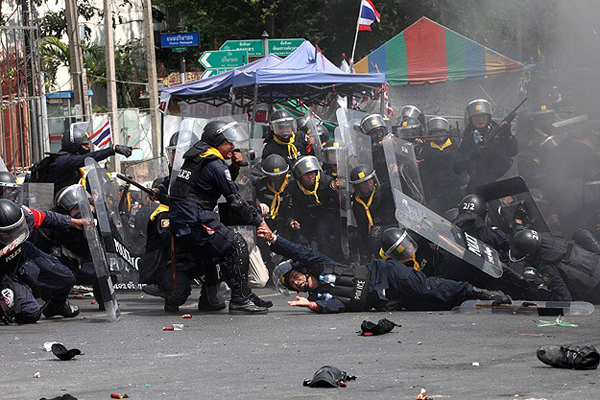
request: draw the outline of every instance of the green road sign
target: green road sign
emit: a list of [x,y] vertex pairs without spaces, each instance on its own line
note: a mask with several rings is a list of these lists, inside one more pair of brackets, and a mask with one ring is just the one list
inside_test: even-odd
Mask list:
[[206,78],[225,72],[229,71],[234,68],[208,68],[210,69],[206,69],[201,76],[200,79]]
[[290,54],[295,50],[303,43],[305,39],[268,39],[269,54],[273,54],[279,56],[286,56]]
[[207,51],[203,53],[199,60],[201,65],[206,68],[233,68],[245,65],[248,61],[248,54],[246,50],[240,50],[230,51],[226,50],[224,51]]
[[187,51],[187,47],[173,47],[170,49],[174,52],[181,53],[181,52],[185,52]]
[[218,50],[246,50],[249,57],[262,57],[264,54],[264,50],[263,41],[260,39],[255,39],[251,40],[227,40]]

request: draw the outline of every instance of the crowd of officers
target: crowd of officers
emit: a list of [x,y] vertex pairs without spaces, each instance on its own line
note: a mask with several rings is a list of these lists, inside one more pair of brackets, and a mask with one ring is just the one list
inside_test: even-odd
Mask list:
[[[378,114],[365,115],[356,130],[370,140],[372,156],[373,165],[355,164],[346,176],[338,176],[338,158],[345,144],[336,142],[324,124],[316,124],[307,117],[295,118],[285,109],[272,111],[260,163],[252,168],[236,146],[249,138],[237,122],[213,120],[206,124],[200,139],[192,138],[177,173],[154,180],[154,200],[160,203],[147,222],[146,254],[140,268],[143,283],[156,287],[155,293],[164,298],[164,311],[176,313],[191,295],[194,280],[203,282],[198,307],[200,311],[219,311],[226,307],[216,291],[222,281],[230,288],[229,312],[233,314],[264,314],[272,304],[253,293],[248,282],[251,250],[246,239],[228,225],[256,226],[257,246],[272,277],[272,283],[281,293],[308,292],[308,298],[299,296],[288,303],[322,313],[367,310],[448,310],[471,298],[508,303],[511,298],[598,301],[600,246],[590,231],[578,231],[574,243],[549,232],[538,232],[523,224],[504,231],[490,223],[486,201],[474,193],[475,187],[498,180],[510,170],[519,149],[509,121],[493,122],[490,102],[480,99],[468,103],[462,135],[445,118],[435,117],[427,120],[416,106],[403,107],[396,129],[390,131],[388,121]],[[55,210],[37,210],[17,205],[7,193],[18,186],[10,173],[0,177],[5,189],[0,205],[0,242],[5,247],[0,254],[0,275],[2,279],[2,314],[4,321],[35,322],[41,315],[75,317],[80,311],[66,300],[74,283],[97,285],[89,250],[81,231],[83,224],[75,196],[81,168],[87,156],[99,161],[117,153],[130,156],[132,149],[123,146],[92,152],[88,135],[66,134],[63,138],[63,151],[44,160],[32,173],[32,181],[55,183]],[[503,263],[503,277],[493,278],[397,223],[389,169],[382,142],[392,136],[413,141],[426,207],[447,217],[460,228],[497,249]],[[253,179],[244,181],[254,189],[241,191],[235,181],[249,167]],[[171,172],[174,156],[181,144],[176,133],[167,149]],[[348,224],[340,210],[348,199],[355,224]],[[40,309],[33,293],[46,301]],[[238,222],[226,225],[225,213]],[[224,208],[216,207],[220,198],[227,200]],[[29,235],[30,230],[40,230],[40,234]]]

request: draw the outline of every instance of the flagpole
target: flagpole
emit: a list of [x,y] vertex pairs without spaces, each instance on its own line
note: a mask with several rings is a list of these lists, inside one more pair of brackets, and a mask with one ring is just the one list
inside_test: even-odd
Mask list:
[[359,22],[362,9],[362,0],[360,2],[359,8],[359,12],[357,20],[356,29],[351,57],[350,62],[351,60],[350,67],[351,68],[352,68],[354,64],[354,58],[357,41],[359,30]]

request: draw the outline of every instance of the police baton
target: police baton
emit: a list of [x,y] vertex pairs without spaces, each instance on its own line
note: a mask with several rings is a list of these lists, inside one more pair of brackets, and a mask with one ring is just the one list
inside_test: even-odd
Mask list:
[[503,127],[502,124],[506,122],[509,123],[516,117],[516,113],[519,108],[527,101],[527,98],[525,98],[498,124],[492,131],[491,131],[488,137],[487,141],[490,143],[495,137],[501,128]]
[[130,178],[123,175],[117,172],[116,177],[138,188],[153,197],[157,195],[155,192],[150,189],[147,188],[141,184],[136,181],[135,181]]

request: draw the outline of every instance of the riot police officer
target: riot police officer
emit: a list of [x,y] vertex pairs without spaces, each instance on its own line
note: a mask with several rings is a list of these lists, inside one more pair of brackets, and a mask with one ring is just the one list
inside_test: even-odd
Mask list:
[[354,195],[352,198],[352,210],[356,221],[359,238],[358,242],[361,247],[361,254],[365,256],[376,256],[380,246],[381,235],[384,230],[390,227],[398,225],[395,219],[395,206],[392,192],[389,183],[379,184],[376,173],[371,167],[363,164],[359,164],[350,171],[350,182],[354,188]]
[[338,173],[337,169],[338,161],[338,155],[340,147],[338,142],[335,141],[335,139],[328,139],[323,145],[323,164],[322,168],[324,173],[329,176],[333,178],[338,178]]
[[538,232],[529,228],[516,233],[510,241],[510,259],[514,262],[523,262],[532,267],[536,268],[546,283],[551,292],[552,300],[561,300],[568,301],[575,300],[588,301],[594,304],[600,304],[600,254],[589,251],[579,245],[547,232]]
[[267,227],[260,227],[257,234],[269,242],[272,251],[291,259],[291,262],[282,263],[273,271],[272,278],[281,293],[289,295],[289,290],[309,293],[309,298],[299,297],[287,303],[293,306],[306,307],[318,313],[337,313],[347,311],[367,311],[373,308],[380,310],[384,309],[425,311],[430,310],[448,310],[468,299],[496,299],[508,302],[508,297],[499,292],[491,292],[478,289],[465,282],[429,278],[423,272],[410,268],[395,260],[374,259],[363,265],[351,267],[337,263],[327,256],[308,247],[296,244],[270,232]]
[[406,105],[401,109],[399,119],[399,125],[403,125],[402,123],[410,118],[418,121],[421,126],[425,124],[425,116],[418,107],[411,105]]
[[360,130],[371,138],[373,166],[381,182],[389,182],[389,175],[382,143],[383,138],[389,133],[384,118],[378,114],[372,114],[363,118],[360,123]]
[[289,166],[284,158],[277,154],[272,154],[261,161],[260,168],[264,176],[259,183],[257,197],[259,201],[267,206],[268,210],[269,218],[267,222],[272,229],[285,229],[285,220],[290,209],[291,205],[291,197],[288,188],[293,182]]
[[462,141],[457,152],[453,167],[455,174],[467,173],[470,179],[467,188],[467,193],[473,193],[476,187],[496,180],[504,175],[510,168],[512,164],[512,157],[517,155],[518,148],[517,139],[512,135],[510,122],[505,122],[497,129],[495,137],[490,137],[491,132],[499,125],[492,120],[492,106],[487,100],[478,99],[469,103],[466,109],[466,125]]
[[193,277],[194,269],[199,265],[203,265],[207,268],[214,268],[218,262],[224,278],[231,290],[230,313],[254,314],[267,312],[267,308],[256,305],[255,301],[268,305],[250,291],[245,275],[249,265],[247,245],[243,237],[218,221],[213,211],[220,196],[224,196],[232,212],[236,213],[248,223],[255,226],[264,225],[262,216],[240,196],[234,181],[238,174],[241,160],[238,152],[229,167],[225,161],[234,157],[234,143],[247,139],[247,135],[236,122],[229,122],[215,120],[208,123],[205,127],[201,139],[184,154],[184,161],[181,170],[172,185],[170,199],[170,229],[175,238],[178,255],[190,254],[194,262],[177,266],[176,281],[161,285],[167,293],[165,299],[165,311],[176,312],[191,293],[190,281]]
[[339,213],[338,182],[323,173],[318,161],[315,156],[303,156],[292,166],[295,179],[294,184],[289,187],[292,203],[288,218],[288,226],[297,233],[296,237],[301,241],[308,244],[313,240],[320,246],[336,243],[332,248],[336,258],[342,249],[337,243],[339,239],[336,234],[337,220]]
[[13,174],[7,171],[0,171],[0,198],[8,199],[16,203],[22,203],[22,185],[17,184],[16,180]]
[[[75,282],[75,277],[69,268],[62,264],[53,256],[44,253],[27,240],[32,229],[43,228],[65,230],[71,227],[81,229],[83,225],[83,220],[68,217],[49,211],[45,211],[20,207],[7,199],[0,199],[0,243],[3,247],[0,251],[0,292],[4,298],[0,302],[5,320],[13,320],[19,323],[34,323],[40,318],[41,314],[48,318],[61,315],[66,318],[73,318],[79,314],[79,308],[69,303],[67,299],[69,293]],[[49,299],[41,309],[33,295],[31,286],[36,286],[47,291],[49,295]]]
[[461,197],[460,188],[460,182],[457,175],[453,173],[452,167],[458,146],[450,136],[450,124],[445,118],[439,117],[429,119],[426,140],[416,139],[415,143],[419,145],[416,149],[420,174],[427,203],[427,207],[435,212],[440,214],[455,206]]
[[269,125],[271,130],[271,134],[267,139],[262,154],[263,160],[272,154],[278,154],[283,157],[291,167],[298,158],[306,152],[301,135],[297,135],[297,128],[296,121],[288,111],[282,109],[271,112]]
[[90,157],[97,161],[101,161],[117,153],[127,157],[131,156],[132,152],[132,148],[128,146],[118,145],[112,146],[103,150],[91,151],[93,145],[88,133],[84,131],[74,129],[69,132],[65,132],[62,137],[61,142],[62,147],[60,152],[51,154],[45,158],[36,166],[32,169],[31,182],[43,182],[54,183],[54,189],[55,195],[60,189],[73,184],[79,183],[82,175],[79,169],[85,166],[85,158]]

